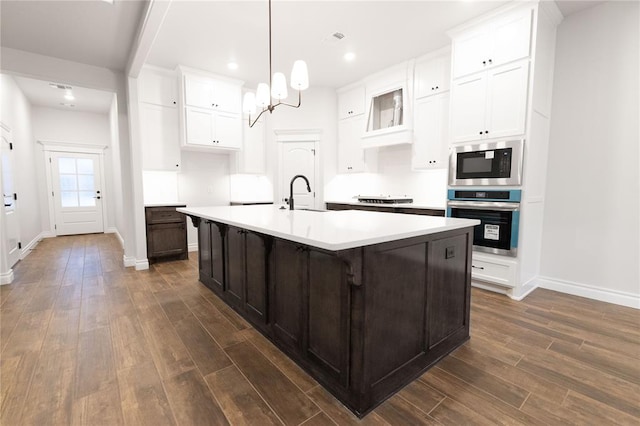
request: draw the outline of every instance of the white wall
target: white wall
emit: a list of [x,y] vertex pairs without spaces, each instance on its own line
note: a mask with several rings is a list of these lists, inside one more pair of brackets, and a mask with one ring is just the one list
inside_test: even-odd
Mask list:
[[[36,106],[33,109],[33,133],[36,141],[51,141],[76,144],[83,146],[105,146],[109,147],[104,151],[104,158],[103,162],[105,181],[102,189],[107,209],[105,228],[115,228],[115,212],[112,197],[115,191],[113,183],[113,167],[110,153],[111,135],[109,116],[105,114],[67,110]],[[48,194],[46,190],[46,178],[45,174],[48,170],[42,153],[44,146],[38,145],[36,160],[39,178],[39,193],[41,206],[42,228],[53,232],[50,228],[48,204]]]
[[544,219],[541,269],[542,285],[564,291],[640,307],[639,188],[639,92],[640,11],[638,2],[608,2],[568,17],[558,28],[551,122],[551,133]]
[[1,95],[0,114],[0,120],[11,129],[15,153],[14,158],[16,162],[13,166],[15,171],[16,185],[18,196],[18,206],[20,229],[20,238],[23,248],[36,241],[42,231],[40,209],[40,201],[38,195],[38,181],[35,162],[36,150],[32,127],[32,109],[29,102],[10,75],[0,74],[0,91]]
[[109,199],[113,209],[114,219],[113,225],[120,239],[125,229],[125,220],[123,208],[123,193],[122,189],[123,183],[123,173],[122,156],[119,137],[118,114],[117,97],[114,93],[109,112],[109,122],[110,148],[107,154],[111,163],[112,177]]
[[[123,73],[105,68],[88,65],[33,53],[2,47],[0,53],[2,59],[0,67],[3,72],[37,79],[64,82],[73,86],[78,86],[114,92],[117,96],[117,124],[122,184],[120,188],[123,212],[133,211],[133,202],[131,160],[127,98],[126,79]],[[136,234],[133,221],[125,220],[122,224],[125,229],[118,229],[124,240],[125,258],[134,258]]]

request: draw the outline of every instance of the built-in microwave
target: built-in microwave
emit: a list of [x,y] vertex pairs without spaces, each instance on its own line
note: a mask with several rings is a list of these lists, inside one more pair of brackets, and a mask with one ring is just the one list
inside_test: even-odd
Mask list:
[[449,186],[463,186],[467,185],[480,186],[501,186],[505,185],[514,186],[522,185],[522,175],[524,144],[524,140],[509,140],[452,147],[450,157]]

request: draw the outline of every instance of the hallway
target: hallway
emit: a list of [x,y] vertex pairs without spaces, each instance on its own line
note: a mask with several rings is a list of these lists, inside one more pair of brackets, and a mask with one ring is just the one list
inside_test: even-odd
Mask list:
[[640,350],[639,314],[636,310],[539,289],[521,303],[481,290],[473,289],[471,340],[360,421],[198,281],[195,252],[189,260],[157,264],[145,272],[122,268],[122,248],[113,233],[44,239],[15,269],[15,283],[0,287],[1,396],[1,425],[52,424],[127,425],[284,424],[292,425],[351,424],[636,424],[640,415],[637,397],[640,391],[640,370],[637,361]]

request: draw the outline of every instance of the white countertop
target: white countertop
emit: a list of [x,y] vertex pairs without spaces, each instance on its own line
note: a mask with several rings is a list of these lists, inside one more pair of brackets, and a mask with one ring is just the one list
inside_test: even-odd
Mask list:
[[245,206],[177,208],[179,212],[274,236],[280,238],[332,251],[347,249],[447,231],[476,225],[481,222],[474,220],[417,215],[398,214],[353,210],[331,211],[281,210],[275,205],[252,205]]
[[343,200],[339,201],[335,200],[325,200],[325,203],[344,204],[350,205],[373,206],[377,207],[400,208],[410,208],[423,209],[442,210],[443,212],[447,208],[443,206],[436,206],[424,204],[419,202],[407,203],[395,203],[391,204],[379,203],[370,203],[360,202],[354,199],[349,200]]
[[188,203],[174,202],[169,202],[167,203],[147,203],[143,205],[146,207],[171,207],[180,206],[184,206]]

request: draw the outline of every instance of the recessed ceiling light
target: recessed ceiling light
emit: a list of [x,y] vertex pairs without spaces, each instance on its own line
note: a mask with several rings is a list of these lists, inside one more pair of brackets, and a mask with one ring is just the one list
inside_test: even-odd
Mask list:
[[355,53],[351,52],[347,52],[346,54],[345,52],[344,59],[349,62],[350,62],[354,60],[356,56]]
[[228,69],[232,70],[236,70],[238,69],[238,65],[237,63],[232,61],[227,64]]
[[73,101],[75,98],[71,92],[67,92],[64,96],[65,99],[69,101]]

